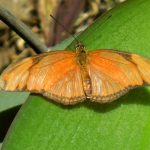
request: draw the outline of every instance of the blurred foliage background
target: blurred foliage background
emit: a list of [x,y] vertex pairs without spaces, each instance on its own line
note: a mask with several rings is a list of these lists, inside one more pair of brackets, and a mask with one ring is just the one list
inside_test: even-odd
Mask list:
[[[91,24],[92,24],[95,19],[119,3],[123,2],[125,0],[81,0],[83,1],[77,0],[22,0],[0,0],[0,4],[5,6],[16,16],[21,20],[27,24],[32,30],[34,32],[38,34],[40,39],[49,47],[53,46],[70,36],[68,33],[49,16],[51,14],[65,26],[69,32],[73,34],[81,32],[87,28]],[[37,53],[27,45],[26,42],[22,39],[8,27],[4,23],[0,22],[0,72],[9,64],[14,60],[24,57],[31,56]]]

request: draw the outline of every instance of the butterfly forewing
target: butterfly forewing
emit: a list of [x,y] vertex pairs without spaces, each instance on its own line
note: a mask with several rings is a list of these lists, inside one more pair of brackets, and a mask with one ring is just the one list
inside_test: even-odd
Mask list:
[[67,104],[72,104],[76,103],[85,99],[85,96],[83,90],[80,69],[76,62],[75,52],[62,51],[60,52],[55,52],[45,53],[34,57],[28,58],[22,61],[7,68],[1,76],[1,81],[0,85],[2,89],[9,91],[20,91],[24,90],[37,93],[40,93],[47,97],[55,100],[62,103]]
[[[147,67],[150,68],[150,63],[145,61],[139,56],[142,61],[143,61],[141,65],[140,70],[137,58],[136,61],[133,62],[132,55],[128,54],[130,53],[126,53],[110,50],[95,50],[97,51],[92,51],[88,53],[88,59],[89,63],[88,68],[91,79],[92,87],[92,99],[95,101],[105,103],[105,102],[109,102],[119,97],[124,94],[130,89],[144,84],[144,81],[142,77],[146,75],[147,81],[146,79],[144,80],[149,82],[150,75],[150,72],[145,72]],[[141,66],[145,65],[144,66],[144,67]]]

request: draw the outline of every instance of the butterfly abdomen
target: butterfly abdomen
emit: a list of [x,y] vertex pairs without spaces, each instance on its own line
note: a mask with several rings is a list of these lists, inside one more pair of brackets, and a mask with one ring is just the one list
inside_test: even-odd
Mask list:
[[91,98],[92,92],[92,88],[91,79],[88,72],[87,67],[87,62],[88,64],[86,52],[83,50],[81,51],[80,52],[77,58],[78,58],[77,60],[80,67],[82,80],[83,85],[83,89],[85,94],[87,98]]
[[92,83],[91,85],[91,80],[86,68],[82,67],[81,66],[82,78],[83,88],[86,96],[87,98],[91,98],[92,90],[92,85],[91,87]]

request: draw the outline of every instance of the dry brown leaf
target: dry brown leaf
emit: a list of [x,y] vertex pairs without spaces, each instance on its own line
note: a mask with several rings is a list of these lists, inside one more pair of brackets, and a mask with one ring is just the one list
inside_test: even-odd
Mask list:
[[51,40],[53,36],[53,32],[52,32],[54,25],[54,21],[50,18],[50,14],[56,15],[55,14],[60,1],[58,0],[39,0],[38,3],[38,12],[40,21],[41,29],[42,30],[45,41],[45,42],[48,46],[50,44],[48,44],[50,40]]

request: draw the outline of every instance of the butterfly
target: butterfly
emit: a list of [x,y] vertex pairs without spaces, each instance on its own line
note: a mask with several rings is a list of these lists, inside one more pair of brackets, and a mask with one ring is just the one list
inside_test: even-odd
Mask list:
[[66,105],[70,105],[78,103],[88,99],[91,101],[102,103],[107,103],[113,101],[117,99],[126,93],[131,89],[139,86],[150,85],[150,59],[141,56],[136,54],[132,54],[115,50],[94,50],[86,53],[84,45],[81,42],[77,42],[76,51],[69,51],[65,50],[61,51],[53,51],[45,53],[40,54],[32,57],[27,58],[21,61],[14,63],[4,70],[0,77],[0,89],[7,91],[28,91],[34,93],[39,93],[48,98],[63,104]]

